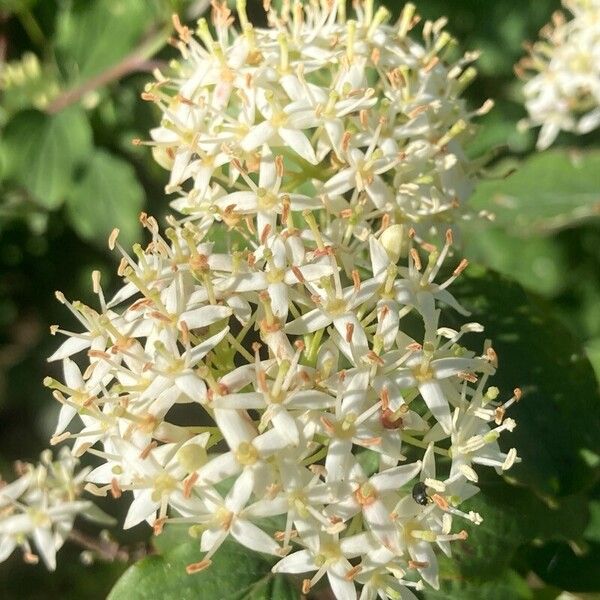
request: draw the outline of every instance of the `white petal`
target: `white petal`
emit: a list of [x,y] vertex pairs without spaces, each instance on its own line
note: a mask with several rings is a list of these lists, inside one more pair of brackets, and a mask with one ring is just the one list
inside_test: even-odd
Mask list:
[[207,391],[205,383],[195,372],[190,370],[176,377],[175,382],[176,386],[180,390],[193,401],[198,402],[202,402],[206,399]]
[[238,473],[241,467],[235,458],[232,452],[227,452],[214,458],[198,471],[199,479],[199,483],[210,484],[217,483],[225,479]]
[[236,393],[230,394],[220,397],[215,400],[215,404],[220,408],[231,409],[264,409],[265,405],[265,399],[263,394],[259,392],[249,392],[247,393]]
[[179,317],[178,324],[184,321],[190,330],[203,327],[206,327],[222,319],[229,317],[232,313],[232,309],[228,306],[214,305],[216,306],[209,305],[211,306],[205,306],[185,312]]
[[[355,362],[359,364],[362,357],[366,355],[368,351],[368,343],[366,335],[360,322],[355,313],[348,313],[334,318],[333,322],[336,329],[342,338],[346,340],[350,345]],[[350,329],[352,334],[350,339],[346,339]]]
[[58,420],[56,427],[54,431],[54,435],[58,435],[64,432],[72,420],[75,415],[77,414],[77,410],[73,407],[67,404],[63,404],[60,409]]
[[273,499],[263,499],[256,502],[244,509],[244,516],[254,519],[257,518],[269,517],[288,513],[289,507],[289,503],[286,495],[282,495]]
[[365,520],[368,524],[371,531],[376,538],[387,548],[397,553],[400,549],[398,537],[398,532],[394,523],[390,517],[390,512],[380,498],[363,508],[363,512]]
[[288,445],[288,440],[275,429],[271,429],[254,439],[253,444],[259,452],[261,456],[265,457],[280,451]]
[[235,211],[239,212],[254,211],[258,208],[258,199],[256,193],[249,191],[237,191],[217,199],[214,203],[216,206],[222,209],[226,209],[230,206],[234,206]]
[[115,294],[108,304],[109,308],[113,307],[123,302],[128,299],[132,296],[138,294],[139,291],[136,285],[132,283],[127,283]]
[[7,484],[0,488],[0,508],[5,506],[20,497],[27,489],[32,480],[32,475],[30,471],[9,484]]
[[214,414],[214,418],[228,445],[234,452],[242,442],[251,442],[256,436],[256,429],[248,417],[235,410],[215,408]]
[[285,439],[291,445],[295,447],[299,446],[299,433],[296,421],[285,408],[280,406],[275,408],[275,410],[271,420],[275,429],[281,437]]
[[279,128],[278,132],[281,137],[290,147],[294,151],[310,163],[314,165],[319,164],[317,159],[313,148],[305,134],[297,130],[285,128]]
[[423,481],[428,478],[432,479],[436,479],[436,467],[434,449],[434,445],[432,441],[428,446],[422,460],[422,469],[420,478],[422,482]]
[[389,491],[396,490],[400,488],[409,481],[418,475],[422,467],[421,460],[414,463],[399,466],[379,473],[371,477],[370,481],[378,491]]
[[380,176],[376,175],[372,183],[368,184],[366,187],[366,192],[373,203],[377,208],[384,209],[388,204],[392,204],[394,200],[394,196],[391,189],[383,180]]
[[234,295],[229,297],[226,301],[228,305],[232,308],[232,314],[242,325],[246,325],[249,321],[252,315],[252,310],[250,305],[248,301],[238,295]]
[[279,318],[285,320],[287,316],[289,307],[288,296],[288,286],[282,282],[277,283],[273,283],[268,286],[268,292],[271,300],[271,304],[274,315]]
[[277,573],[304,573],[317,570],[312,554],[307,550],[300,550],[285,557],[272,567],[272,572]]
[[229,327],[226,327],[215,335],[209,338],[192,349],[189,353],[189,365],[193,366],[207,354],[226,336],[229,331]]
[[410,369],[399,369],[389,377],[395,384],[401,388],[407,388],[415,386],[417,383],[417,381]]
[[540,151],[547,149],[554,141],[558,135],[560,131],[560,125],[553,121],[546,121],[541,128],[536,145],[537,150]]
[[439,589],[438,568],[437,559],[433,550],[429,544],[423,541],[422,541],[409,545],[409,553],[412,559],[416,562],[420,562],[427,563],[428,567],[420,568],[418,569],[421,577],[435,589]]
[[447,290],[437,290],[434,295],[440,301],[446,304],[461,314],[465,316],[470,316],[471,313],[462,306],[458,302]]
[[8,558],[14,550],[16,546],[16,542],[13,538],[9,536],[4,536],[0,541],[0,562],[2,562]]
[[341,144],[344,132],[343,121],[340,119],[327,118],[329,119],[325,119],[324,124],[325,129],[329,137],[331,145],[334,150],[338,156],[340,156]]
[[[305,265],[298,268],[304,280],[309,281],[314,281],[318,280],[322,277],[332,274],[333,269],[332,269],[331,265],[319,264],[312,264],[310,265]],[[299,283],[299,280],[294,272],[290,269],[285,275],[284,280],[287,285],[293,285]]]
[[250,132],[245,136],[240,145],[244,151],[249,152],[269,141],[276,131],[270,121],[263,121],[263,122],[251,128]]
[[308,390],[301,390],[292,394],[285,403],[289,409],[319,409],[331,407],[335,404],[336,398],[321,391],[310,389]]
[[381,273],[385,272],[390,263],[390,259],[387,252],[379,240],[373,236],[370,236],[369,242],[370,256],[373,276],[377,276]]
[[200,552],[208,552],[219,546],[224,540],[228,534],[228,530],[218,529],[215,530],[211,529],[207,529],[202,533],[200,547]]
[[326,327],[333,321],[329,316],[319,309],[314,309],[295,320],[289,323],[285,327],[286,333],[293,335],[300,335],[313,332]]
[[148,490],[143,490],[135,497],[130,506],[124,523],[123,528],[126,529],[133,527],[154,514],[159,507],[160,502],[152,500],[153,489],[146,489]]
[[433,372],[436,379],[442,379],[450,377],[464,371],[481,370],[481,360],[469,358],[450,358],[441,358],[432,361],[431,366]]
[[382,318],[380,318],[379,323],[380,334],[383,338],[384,344],[384,349],[389,350],[395,342],[399,327],[399,315],[398,304],[392,300],[383,300],[378,305],[378,314],[384,313]]
[[346,561],[338,561],[333,564],[327,572],[328,579],[333,593],[336,600],[356,600],[357,594],[355,584],[345,576],[352,568],[350,564]]
[[71,359],[67,358],[63,360],[63,368],[65,380],[65,384],[70,388],[76,390],[83,389],[85,386],[85,384],[78,366]]
[[228,493],[225,500],[225,505],[230,512],[237,514],[240,512],[248,502],[252,493],[254,485],[254,478],[251,469],[244,469],[233,485],[231,489]]
[[3,518],[0,522],[0,534],[7,534],[11,535],[25,533],[29,533],[33,527],[32,518],[27,514],[18,514]]
[[339,196],[355,187],[356,183],[355,176],[355,169],[346,169],[337,173],[324,184],[323,191],[330,196]]
[[49,570],[54,571],[56,567],[56,547],[52,533],[49,529],[38,527],[33,532],[33,537],[37,549],[44,562]]
[[596,108],[585,115],[580,119],[577,125],[577,132],[583,134],[588,133],[597,127],[600,123],[600,108]]
[[86,348],[90,347],[91,340],[90,337],[70,337],[59,346],[59,347],[47,360],[50,362],[67,358],[76,353]]
[[339,440],[332,437],[329,447],[325,462],[325,466],[327,473],[327,482],[335,482],[344,480],[348,472],[348,466],[351,455],[352,442],[347,440]]
[[443,428],[446,433],[449,433],[452,428],[452,417],[450,414],[450,408],[442,387],[439,382],[434,379],[419,383],[419,391],[429,409],[438,422]]
[[269,190],[274,188],[277,178],[275,162],[272,154],[268,146],[264,144],[262,151],[259,174],[259,187]]
[[275,555],[277,555],[280,547],[274,540],[258,527],[248,521],[240,519],[235,519],[232,525],[230,532],[233,537],[241,544],[255,551]]

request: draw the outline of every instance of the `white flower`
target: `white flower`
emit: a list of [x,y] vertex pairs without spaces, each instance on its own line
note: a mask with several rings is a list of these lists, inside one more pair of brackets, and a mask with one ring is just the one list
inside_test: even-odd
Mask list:
[[[563,4],[573,15],[569,21],[560,13],[554,13],[551,25],[547,24],[540,33],[544,39],[537,42],[530,48],[530,57],[524,58],[517,67],[517,72],[528,79],[523,88],[529,119],[523,122],[524,126],[541,127],[537,143],[538,150],[544,150],[552,144],[561,130],[582,134],[590,132],[600,126],[600,68],[598,57],[600,50],[600,4],[595,0],[564,0]],[[526,71],[532,71],[533,75],[526,75]]]
[[326,574],[332,590],[337,600],[351,600],[357,598],[356,589],[352,580],[359,570],[352,566],[348,559],[361,555],[372,546],[366,534],[359,534],[341,539],[336,535],[319,535],[313,532],[306,532],[303,536],[303,540],[307,548],[293,553],[280,560],[272,569],[274,573],[304,573],[318,571],[315,575],[304,583],[302,592],[306,593]]
[[[205,501],[209,512],[208,528],[203,532],[201,540],[201,550],[208,553],[203,560],[208,561],[229,534],[241,544],[255,551],[276,555],[280,553],[280,547],[275,540],[249,520],[252,515],[250,511],[244,509],[252,493],[254,482],[250,472],[246,471],[236,481],[224,500],[215,493],[207,496]],[[261,512],[261,516],[269,516],[268,512]],[[274,514],[278,514],[277,509]]]
[[358,463],[354,464],[349,471],[348,481],[344,491],[340,493],[342,500],[329,505],[326,512],[331,515],[346,521],[350,520],[355,514],[362,512],[364,520],[374,537],[378,539],[384,547],[397,554],[401,551],[396,528],[390,516],[390,510],[386,505],[385,498],[386,492],[395,492],[419,473],[421,469],[420,461],[388,469],[379,472],[368,478]]
[[58,461],[53,462],[49,451],[45,451],[38,465],[22,465],[23,473],[17,480],[0,488],[0,562],[8,558],[15,548],[20,547],[23,551],[25,560],[33,564],[39,559],[33,552],[29,540],[32,539],[38,552],[48,569],[52,570],[56,569],[56,554],[68,537],[77,515],[87,515],[91,518],[96,516],[91,502],[78,499],[87,470],[74,473],[78,462],[71,457],[68,451],[62,452]]

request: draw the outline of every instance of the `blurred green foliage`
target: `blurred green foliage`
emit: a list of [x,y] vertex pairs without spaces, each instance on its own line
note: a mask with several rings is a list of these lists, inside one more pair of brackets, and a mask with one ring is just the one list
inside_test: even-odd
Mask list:
[[[508,481],[484,482],[483,493],[472,502],[487,518],[450,561],[442,563],[442,591],[425,593],[425,598],[464,599],[554,599],[565,589],[578,593],[600,592],[599,414],[600,340],[600,136],[596,132],[580,138],[561,135],[555,149],[542,155],[534,154],[535,132],[518,133],[515,123],[524,116],[512,67],[522,54],[522,42],[533,39],[559,4],[556,0],[496,0],[424,0],[415,3],[425,19],[448,15],[450,28],[464,49],[481,49],[480,76],[467,92],[474,109],[491,96],[496,102],[495,110],[480,120],[481,130],[470,150],[475,157],[490,151],[489,180],[481,184],[474,199],[475,209],[496,213],[493,221],[468,225],[463,236],[469,258],[501,273],[502,277],[474,270],[457,293],[485,325],[500,355],[502,380],[495,383],[507,391],[519,384],[526,393],[515,414],[519,424],[513,440],[524,460]],[[154,67],[166,65],[175,52],[167,45],[171,13],[196,14],[204,3],[190,0],[0,0],[0,471],[8,477],[13,459],[33,459],[47,443],[56,409],[40,383],[45,374],[58,375],[45,361],[57,342],[47,334],[47,324],[66,321],[65,313],[52,294],[58,288],[70,298],[90,299],[90,272],[99,268],[107,290],[114,284],[114,258],[105,250],[107,234],[117,225],[126,244],[139,238],[138,215],[141,209],[162,217],[168,206],[162,190],[167,178],[144,147],[131,145],[134,138],[145,139],[160,115],[139,97]],[[75,548],[64,551],[57,573],[49,576],[42,568],[22,565],[18,556],[0,566],[0,598],[104,598],[126,565],[81,565]],[[226,572],[214,568],[191,582],[181,570],[166,567],[173,561],[193,562],[197,555],[197,543],[176,547],[186,534],[159,549],[165,556],[149,558],[128,572],[110,598],[175,597],[218,598],[205,595]],[[271,564],[235,548],[227,555],[250,566],[236,584],[254,598],[296,598],[287,580],[264,579]],[[148,532],[140,527],[126,543],[146,538]],[[261,19],[260,2],[250,2],[250,12]],[[390,1],[387,5],[396,13],[402,6]],[[596,371],[596,379],[585,356],[585,350]],[[157,579],[168,587],[157,591]]]

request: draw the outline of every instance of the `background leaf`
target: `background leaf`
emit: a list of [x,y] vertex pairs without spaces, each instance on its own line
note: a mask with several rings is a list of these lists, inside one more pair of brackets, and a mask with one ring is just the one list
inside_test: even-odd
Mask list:
[[296,600],[300,598],[298,590],[285,576],[272,574],[270,570],[276,559],[255,553],[231,541],[226,541],[217,552],[209,569],[192,575],[186,574],[185,566],[200,559],[199,541],[178,546],[161,556],[147,557],[128,569],[115,586],[109,595],[108,600],[206,600]]
[[534,543],[539,546],[543,542],[580,540],[589,520],[587,498],[583,495],[568,496],[551,503],[543,501],[530,490],[522,486],[510,485],[505,481],[480,469],[480,480],[481,492],[460,508],[479,512],[484,518],[480,525],[464,524],[469,537],[464,543],[456,544],[453,548],[453,556],[460,575],[470,581],[482,581],[495,578],[498,572],[509,568],[518,548]]
[[493,181],[482,181],[471,200],[472,207],[476,210],[486,210],[496,214],[496,223],[500,224],[509,232],[528,238],[533,234],[544,234],[575,225],[581,221],[600,216],[600,151],[567,151],[558,149],[534,154],[525,160],[513,174],[504,179]]
[[485,324],[486,335],[490,337],[499,356],[499,371],[492,381],[508,397],[516,386],[523,389],[523,399],[509,411],[519,424],[514,432],[502,436],[501,441],[507,447],[516,447],[523,460],[510,471],[510,475],[526,485],[532,486],[544,494],[567,495],[580,491],[597,471],[589,467],[581,451],[588,451],[596,455],[600,454],[600,403],[597,380],[580,342],[553,316],[543,302],[528,295],[515,283],[494,274],[472,268],[453,287],[453,292],[472,313]]
[[67,70],[68,79],[72,82],[89,78],[120,61],[141,42],[144,35],[148,33],[163,7],[163,3],[153,0],[96,0],[92,2],[85,0],[76,0],[71,7],[57,14],[57,31],[55,41],[57,49],[61,56],[63,68]]
[[121,229],[119,238],[123,244],[129,245],[138,238],[140,229],[138,221],[138,216],[144,204],[144,191],[136,178],[134,169],[125,161],[102,150],[96,150],[80,182],[72,188],[67,198],[67,213],[71,224],[82,238],[104,245],[107,237],[114,227]]
[[9,123],[4,132],[3,141],[5,158],[4,173],[6,177],[13,178],[28,190],[35,202],[49,210],[55,209],[60,206],[72,184],[76,167],[89,160],[92,149],[92,131],[84,111],[76,107],[72,107],[55,115],[50,116],[34,110],[28,110],[18,113]]
[[441,589],[437,591],[428,589],[424,592],[424,597],[428,600],[527,600],[533,599],[533,594],[522,577],[512,570],[499,571],[493,580],[484,582],[467,582],[458,577],[441,578]]

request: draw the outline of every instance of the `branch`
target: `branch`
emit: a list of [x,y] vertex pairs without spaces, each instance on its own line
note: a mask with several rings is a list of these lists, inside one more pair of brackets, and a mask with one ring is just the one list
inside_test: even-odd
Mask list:
[[88,93],[98,88],[118,80],[131,73],[142,71],[150,71],[157,66],[159,62],[147,60],[153,55],[164,45],[171,28],[162,28],[155,36],[142,44],[118,63],[109,67],[104,71],[73,88],[64,92],[47,105],[45,111],[49,114],[55,114],[77,102]]
[[95,553],[101,560],[108,562],[127,562],[130,557],[130,553],[116,542],[108,540],[104,540],[89,535],[74,529],[69,534],[69,539],[80,546]]

